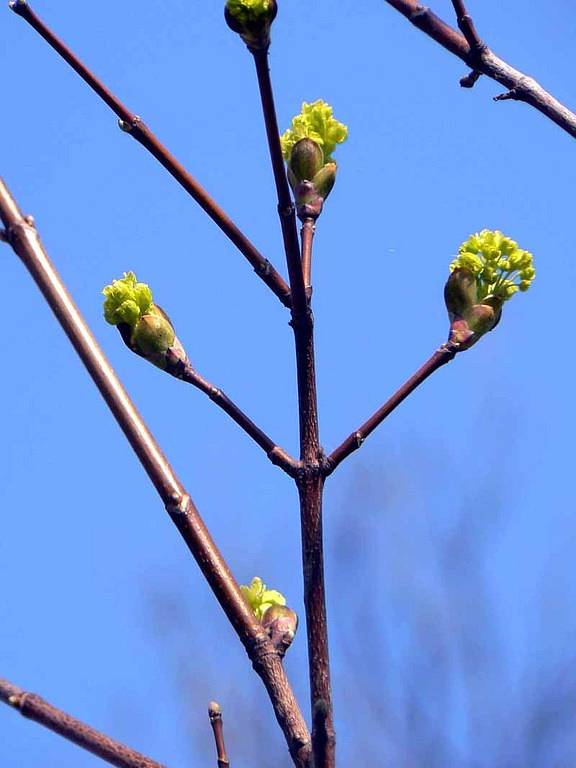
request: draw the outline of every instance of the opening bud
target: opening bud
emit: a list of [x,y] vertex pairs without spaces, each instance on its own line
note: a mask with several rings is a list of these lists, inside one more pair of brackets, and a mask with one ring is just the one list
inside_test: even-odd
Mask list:
[[271,26],[277,14],[277,0],[227,0],[224,13],[226,22],[233,31],[239,34],[249,49],[255,51],[269,48],[270,43],[270,32]]
[[281,657],[283,657],[295,637],[298,625],[298,617],[296,613],[286,606],[274,605],[267,609],[262,618],[261,622],[275,648]]

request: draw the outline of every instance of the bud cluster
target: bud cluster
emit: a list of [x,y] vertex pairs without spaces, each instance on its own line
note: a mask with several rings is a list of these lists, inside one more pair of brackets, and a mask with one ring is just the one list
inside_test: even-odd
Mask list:
[[450,341],[458,346],[460,350],[468,349],[483,335],[494,328],[500,320],[503,304],[517,292],[528,290],[535,277],[532,254],[518,247],[516,242],[499,231],[484,230],[471,236],[460,246],[458,255],[450,265],[450,276],[445,287],[445,299],[450,319]]
[[114,281],[103,289],[104,301],[104,317],[107,322],[117,327],[124,341],[131,350],[163,369],[170,368],[186,357],[168,317],[160,307],[154,304],[151,290],[147,284],[138,282],[134,272],[126,272],[122,278]]
[[227,0],[225,7],[225,18],[229,27],[240,35],[250,50],[267,49],[270,43],[270,31],[271,25],[277,13],[277,5],[276,0]]
[[347,127],[333,117],[333,108],[321,99],[311,103],[304,102],[300,113],[293,118],[291,126],[280,138],[283,155],[288,165],[288,178],[296,199],[300,217],[317,217],[321,212],[324,200],[327,198],[335,183],[337,167],[332,155],[337,145],[345,141],[348,134]]

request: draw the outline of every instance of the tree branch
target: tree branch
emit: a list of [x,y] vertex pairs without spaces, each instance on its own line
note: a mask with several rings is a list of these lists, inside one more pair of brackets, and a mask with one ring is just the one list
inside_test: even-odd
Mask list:
[[[407,18],[410,22],[468,65],[476,73],[481,73],[494,80],[508,89],[506,93],[496,97],[495,100],[513,99],[524,102],[535,108],[572,136],[576,138],[576,115],[541,86],[537,81],[511,66],[492,52],[487,46],[479,49],[471,45],[464,35],[447,24],[429,9],[414,0],[387,0],[385,1]],[[470,87],[478,77],[473,73],[464,78],[461,82],[465,87]],[[454,2],[457,13],[460,6],[463,10],[462,21],[466,15],[464,4]],[[468,26],[468,35],[473,34]]]
[[283,731],[295,764],[299,768],[310,768],[310,736],[278,656],[264,630],[244,599],[237,583],[211,537],[193,502],[142,419],[89,329],[44,250],[30,218],[23,217],[4,183],[0,179],[0,218],[5,228],[10,245],[31,274],[116,419],[165,505],[167,511],[197,562],[213,592],[243,644],[256,671],[263,681],[273,705],[276,717]]
[[112,765],[118,768],[165,768],[161,764],[133,750],[103,734],[53,706],[37,695],[25,692],[7,681],[0,678],[0,700],[16,709],[21,715],[42,725]]
[[[335,764],[335,739],[332,709],[323,558],[322,502],[324,483],[321,470],[322,454],[319,436],[315,364],[313,317],[310,305],[310,298],[305,289],[305,278],[298,240],[294,206],[291,198],[281,149],[277,119],[268,63],[268,49],[250,50],[254,57],[269,148],[276,186],[292,297],[292,325],[295,339],[299,414],[301,471],[296,479],[300,504],[304,589],[307,632],[311,704],[312,714],[319,701],[324,702],[326,716],[322,722],[323,738],[316,738],[317,720],[313,718],[312,742],[315,768],[333,768]],[[305,243],[308,250],[306,257],[309,270],[311,241],[307,227]]]
[[205,394],[234,420],[266,453],[271,462],[281,468],[291,477],[295,477],[300,468],[300,463],[292,457],[269,437],[232,401],[219,389],[202,377],[192,366],[188,360],[184,363],[177,359],[174,365],[166,370],[186,382],[191,384]]
[[268,49],[263,49],[251,50],[255,63],[269,150],[277,193],[278,201],[278,210],[280,218],[289,277],[290,287],[294,302],[304,306],[306,301],[302,272],[294,205],[291,197],[281,149],[278,125],[268,62]]
[[457,345],[447,342],[439,348],[419,370],[400,387],[392,397],[388,400],[365,422],[328,456],[325,462],[325,476],[330,475],[343,460],[360,447],[368,436],[421,384],[435,371],[453,359],[458,350]]
[[291,307],[290,289],[287,284],[266,258],[265,259],[237,226],[209,195],[206,191],[167,150],[139,117],[130,111],[120,101],[41,20],[24,0],[13,0],[9,5],[15,13],[26,20],[112,110],[118,116],[120,128],[134,138],[151,153],[200,206],[225,234],[245,257],[258,275],[268,286],[286,307]]

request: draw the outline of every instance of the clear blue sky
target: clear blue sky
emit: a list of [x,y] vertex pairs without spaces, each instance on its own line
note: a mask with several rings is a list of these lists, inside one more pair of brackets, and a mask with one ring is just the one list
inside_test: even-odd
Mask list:
[[[502,743],[521,752],[530,741],[515,713],[560,673],[576,633],[573,545],[575,540],[573,338],[575,141],[536,112],[515,102],[493,103],[499,86],[483,78],[471,92],[458,88],[463,65],[412,27],[382,0],[282,0],[271,55],[280,124],[285,128],[303,100],[326,99],[350,129],[350,140],[338,150],[339,178],[318,227],[314,273],[322,442],[330,449],[363,420],[446,339],[442,290],[450,259],[465,236],[484,227],[501,229],[534,253],[538,274],[532,291],[511,301],[496,332],[434,376],[330,479],[326,496],[327,562],[336,709],[343,766],[377,736],[394,765],[433,765],[397,757],[413,735],[408,686],[419,689],[429,729],[455,752],[442,766],[503,766]],[[0,674],[172,767],[215,763],[205,709],[208,699],[219,699],[227,712],[233,764],[268,766],[264,745],[276,757],[284,748],[269,707],[242,650],[118,429],[22,266],[6,246],[1,251],[4,329],[0,563]],[[150,156],[116,127],[115,117],[26,24],[6,9],[0,16],[3,76],[0,171],[27,212],[33,213],[47,249],[120,376],[189,489],[240,582],[260,574],[303,615],[296,499],[292,485],[230,421],[200,394],[131,356],[101,316],[101,287],[128,269],[150,284],[200,371],[225,391],[286,449],[296,452],[297,427],[292,339],[286,312],[215,226]],[[34,7],[131,109],[140,115],[283,273],[283,256],[252,61],[239,40],[224,26],[221,3],[168,0],[37,3]],[[571,3],[469,2],[479,29],[493,49],[575,107],[571,56],[576,40]],[[1,768],[89,768],[99,761],[3,708],[0,712]],[[290,651],[287,667],[307,712],[304,632]],[[446,699],[422,689],[439,657],[452,669]],[[370,662],[380,685],[377,702],[366,699],[361,676]],[[451,18],[451,2],[438,0],[433,10]],[[484,744],[483,762],[470,757],[479,742]],[[362,729],[370,716],[375,724],[368,737]]]

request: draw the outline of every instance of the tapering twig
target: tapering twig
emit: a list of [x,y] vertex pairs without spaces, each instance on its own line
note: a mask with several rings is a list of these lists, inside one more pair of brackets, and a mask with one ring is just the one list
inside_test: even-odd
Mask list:
[[251,51],[254,58],[269,149],[278,199],[278,209],[282,230],[287,263],[292,300],[294,304],[303,307],[306,302],[301,266],[300,252],[295,215],[295,208],[291,197],[281,149],[278,125],[268,63],[268,49],[259,49]]
[[0,179],[0,219],[5,227],[10,245],[29,271],[74,347],[131,445],[165,505],[167,511],[197,562],[212,590],[246,649],[256,671],[264,682],[295,764],[300,768],[307,768],[310,764],[310,736],[278,656],[261,625],[243,597],[238,585],[214,542],[190,497],[139,414],[89,329],[44,250],[34,227],[21,213],[4,183]]
[[[576,115],[541,86],[537,81],[514,68],[497,56],[486,46],[480,51],[473,49],[464,35],[443,21],[429,9],[415,0],[384,0],[390,5],[400,12],[413,24],[449,51],[461,59],[475,72],[479,72],[496,81],[508,89],[506,93],[496,97],[495,100],[513,99],[525,102],[542,113],[570,135],[576,138]],[[468,87],[475,82],[476,76],[468,75],[462,84]]]
[[362,445],[365,440],[396,408],[406,398],[435,371],[453,359],[458,351],[457,345],[447,342],[441,346],[415,374],[410,378],[365,422],[326,458],[325,465],[325,475],[331,474],[341,462]]
[[290,289],[287,284],[266,258],[265,259],[237,226],[209,195],[206,191],[167,150],[153,133],[138,116],[133,113],[115,96],[45,24],[30,7],[28,3],[21,0],[14,0],[9,4],[13,11],[26,20],[112,110],[118,116],[120,127],[146,148],[191,196],[234,244],[250,263],[258,275],[269,287],[286,307],[291,307]]
[[[295,211],[291,198],[280,145],[278,126],[268,64],[268,50],[260,49],[251,51],[254,56],[270,153],[277,190],[287,260],[292,301],[292,325],[295,337],[300,437],[300,457],[302,468],[297,478],[300,503],[304,589],[312,713],[319,699],[326,703],[326,717],[323,725],[326,736],[322,753],[314,755],[314,768],[333,768],[335,764],[335,741],[332,708],[323,555],[322,507],[323,481],[321,468],[322,454],[319,435],[314,348],[313,316],[306,290],[295,219]],[[313,730],[312,741],[318,743]]]
[[228,768],[230,764],[227,754],[225,744],[223,730],[222,710],[219,704],[214,701],[210,701],[208,710],[210,723],[213,731],[217,754],[217,764],[218,768]]
[[310,300],[312,289],[311,272],[312,274],[312,249],[315,230],[315,220],[310,217],[303,219],[301,230],[302,254],[302,267],[305,289],[308,300]]
[[219,389],[206,380],[194,369],[189,361],[183,364],[178,361],[175,374],[184,381],[193,385],[205,394],[232,418],[266,453],[271,462],[281,468],[289,475],[294,477],[300,468],[300,463],[292,457],[269,437],[232,401]]
[[7,681],[0,678],[0,700],[16,709],[21,715],[42,725],[112,765],[118,768],[165,768],[163,765],[133,750],[103,734],[66,713],[56,708],[37,695],[25,692]]
[[452,0],[457,19],[458,26],[472,50],[480,53],[486,46],[479,36],[477,32],[472,18],[469,14],[463,0]]

